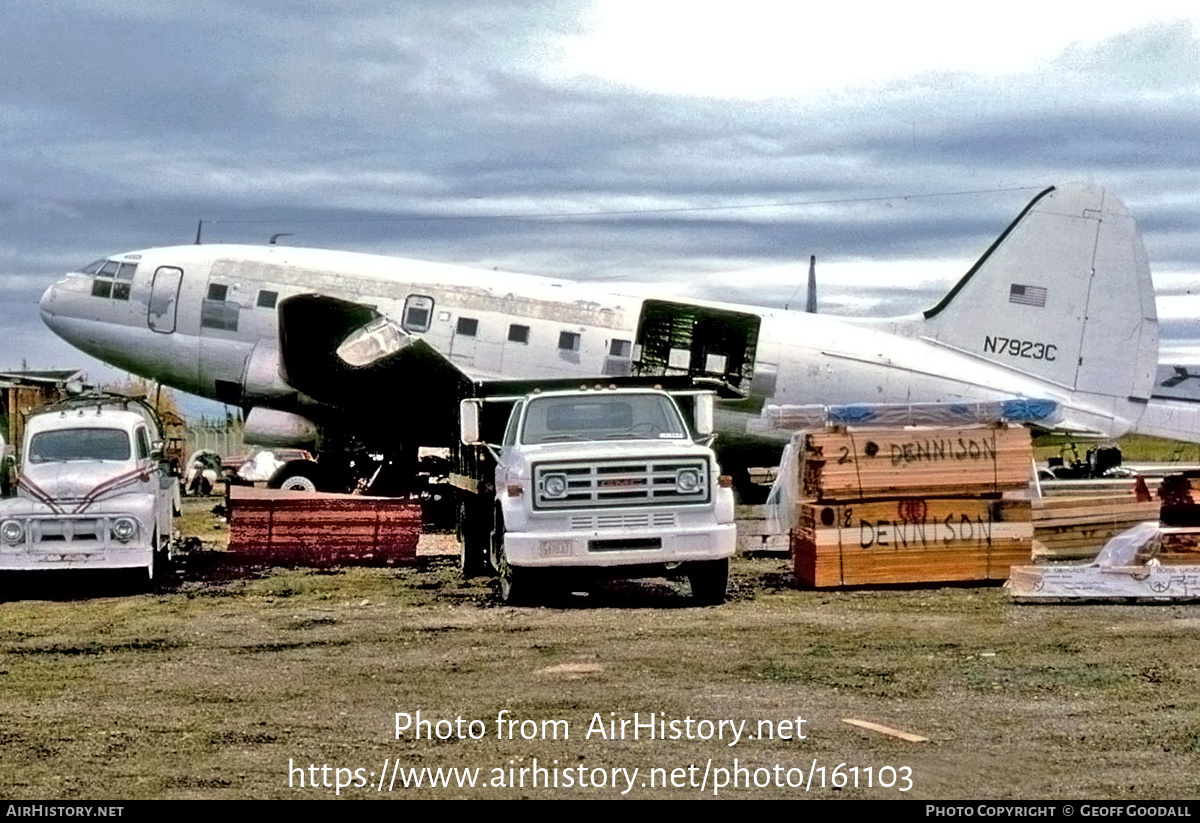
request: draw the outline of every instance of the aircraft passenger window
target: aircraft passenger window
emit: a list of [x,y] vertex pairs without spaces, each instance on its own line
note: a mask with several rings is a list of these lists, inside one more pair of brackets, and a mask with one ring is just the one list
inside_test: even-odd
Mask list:
[[581,338],[581,334],[577,333],[564,331],[560,333],[558,348],[561,350],[575,352],[579,351]]
[[225,301],[227,298],[228,286],[224,284],[211,283],[209,286],[207,299],[215,301]]
[[632,342],[627,340],[614,339],[611,342],[609,355],[615,357],[621,357],[626,358],[630,357],[632,348]]
[[410,295],[405,302],[401,325],[408,332],[426,332],[430,327],[434,303],[433,299],[427,296],[417,295]]
[[478,320],[473,318],[459,317],[457,323],[456,330],[456,334],[464,336],[476,336],[478,329]]
[[516,343],[527,344],[528,342],[530,327],[523,325],[513,324],[509,326],[508,341]]
[[258,294],[256,306],[264,308],[272,309],[276,307],[278,295],[277,291],[261,290]]

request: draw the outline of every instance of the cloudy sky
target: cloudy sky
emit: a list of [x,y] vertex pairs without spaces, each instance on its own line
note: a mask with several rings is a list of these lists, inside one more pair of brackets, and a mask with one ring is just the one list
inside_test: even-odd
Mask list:
[[809,254],[817,255],[823,312],[886,315],[925,309],[963,272],[1037,191],[1052,183],[1083,179],[1110,186],[1134,212],[1144,230],[1169,346],[1200,335],[1200,224],[1200,27],[1194,3],[1011,2],[989,6],[942,2],[804,4],[753,0],[401,2],[380,0],[6,0],[0,9],[0,368],[66,366],[101,369],[41,326],[35,304],[44,287],[71,267],[115,251],[191,242],[202,218],[206,242],[262,242],[278,231],[292,244],[368,251],[582,279],[658,284],[698,296],[772,305],[801,302]]

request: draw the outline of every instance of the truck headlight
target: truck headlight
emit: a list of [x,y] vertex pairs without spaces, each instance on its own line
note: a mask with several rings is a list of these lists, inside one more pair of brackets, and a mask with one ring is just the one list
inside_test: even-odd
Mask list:
[[137,522],[131,518],[127,517],[122,517],[114,521],[111,530],[112,537],[122,543],[128,542],[136,536],[137,532]]
[[548,474],[543,479],[543,492],[546,498],[560,498],[566,495],[568,485],[566,476],[562,474]]
[[676,485],[679,492],[685,494],[692,494],[701,490],[703,481],[701,474],[697,469],[691,468],[685,468],[678,471],[676,475]]
[[8,520],[0,524],[0,537],[7,543],[14,545],[23,542],[25,535],[23,526],[19,521],[13,520]]

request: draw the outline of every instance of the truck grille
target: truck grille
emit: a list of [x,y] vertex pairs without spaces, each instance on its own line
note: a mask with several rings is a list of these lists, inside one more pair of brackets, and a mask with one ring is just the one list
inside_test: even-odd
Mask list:
[[54,552],[72,551],[79,552],[96,552],[111,548],[122,548],[136,546],[136,542],[124,544],[112,539],[111,532],[114,521],[126,515],[73,517],[68,515],[27,515],[3,520],[14,520],[22,524],[23,539],[15,545],[0,539],[0,550],[18,551],[39,550]]
[[611,529],[627,529],[650,528],[670,529],[676,527],[677,519],[673,511],[648,511],[635,513],[620,513],[572,515],[569,519],[570,529],[587,531]]
[[708,466],[706,460],[687,458],[661,458],[652,460],[615,460],[590,463],[545,463],[534,466],[534,509],[545,510],[696,503],[706,503],[710,500]]

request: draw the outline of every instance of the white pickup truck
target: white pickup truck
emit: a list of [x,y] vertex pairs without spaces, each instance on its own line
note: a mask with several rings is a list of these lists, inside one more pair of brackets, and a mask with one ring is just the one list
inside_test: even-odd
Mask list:
[[19,457],[15,495],[0,501],[0,571],[68,569],[143,569],[151,581],[169,558],[175,512],[178,505],[178,483],[162,459],[161,432],[154,412],[141,401],[107,394],[77,397],[36,411],[27,420]]
[[542,592],[545,575],[551,572],[635,577],[684,575],[689,579],[694,599],[707,605],[722,602],[726,597],[730,559],[735,550],[734,501],[728,478],[722,476],[712,449],[712,393],[688,392],[695,409],[695,431],[690,431],[671,393],[645,387],[537,392],[514,398],[466,399],[460,404],[462,443],[481,447],[479,412],[485,403],[506,402],[513,404],[502,443],[487,447],[495,459],[493,524],[489,560],[499,576],[502,599],[509,603],[528,601]]

